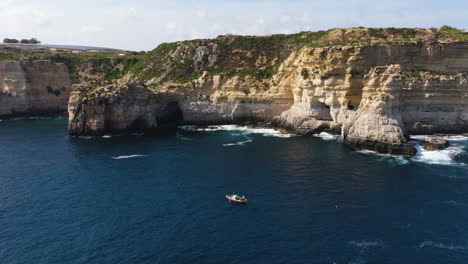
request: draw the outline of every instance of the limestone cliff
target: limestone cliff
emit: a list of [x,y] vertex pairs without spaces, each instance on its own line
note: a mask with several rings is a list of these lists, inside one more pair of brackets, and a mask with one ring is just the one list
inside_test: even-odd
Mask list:
[[28,115],[49,114],[64,113],[67,109],[67,104],[72,83],[66,66],[62,63],[56,63],[48,61],[18,62],[14,61],[0,61],[0,116]]
[[280,123],[289,127],[312,133],[320,129],[333,129],[340,127],[344,141],[359,147],[386,153],[405,154],[413,154],[414,150],[406,142],[409,134],[427,134],[441,132],[455,133],[468,131],[467,104],[468,43],[427,43],[421,44],[387,45],[357,47],[323,48],[305,48],[296,54],[283,65],[298,76],[302,73],[304,78],[296,77],[296,81],[288,80],[287,83],[294,83],[294,106],[279,117]]
[[113,87],[111,86],[103,88],[102,91],[107,96],[103,97],[99,92],[96,96],[88,96],[85,98],[81,98],[81,92],[87,88],[76,86],[70,97],[69,112],[69,133],[76,134],[96,135],[105,132],[118,132],[122,130],[137,130],[141,128],[148,130],[158,127],[156,115],[161,111],[159,103],[155,95],[142,86],[135,84],[129,84],[119,87],[118,91],[111,91]]
[[19,115],[25,116],[34,115],[66,114],[69,96],[72,84],[79,84],[95,86],[109,84],[114,80],[122,77],[124,72],[136,62],[142,53],[116,50],[82,50],[51,48],[29,45],[0,45],[0,116],[6,118]]
[[[302,134],[310,134],[325,131],[341,133],[344,141],[354,146],[392,154],[414,155],[414,148],[406,142],[410,134],[449,132],[468,132],[468,112],[466,100],[468,95],[468,42],[451,39],[440,39],[444,32],[431,30],[361,29],[343,29],[323,32],[257,37],[223,36],[213,40],[201,40],[164,44],[147,54],[130,68],[124,78],[114,82],[113,86],[102,86],[82,87],[74,91],[69,103],[70,125],[70,134],[97,134],[146,128],[156,129],[161,120],[188,123],[218,123],[265,122],[290,129]],[[167,115],[169,105],[181,115]]]

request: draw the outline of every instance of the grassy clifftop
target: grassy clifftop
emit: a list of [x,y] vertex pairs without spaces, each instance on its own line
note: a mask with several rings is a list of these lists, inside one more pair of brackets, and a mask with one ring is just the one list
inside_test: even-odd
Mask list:
[[235,76],[244,76],[249,75],[261,79],[271,77],[276,71],[281,63],[289,56],[291,52],[305,46],[314,47],[346,46],[395,45],[411,43],[420,43],[437,41],[446,42],[468,41],[468,32],[444,25],[441,29],[399,28],[348,28],[314,32],[303,32],[295,34],[281,34],[266,36],[245,36],[225,35],[209,40],[204,39],[162,44],[146,54],[128,70],[145,81],[149,81],[155,87],[166,82],[181,83],[188,83],[201,76],[202,72],[206,71],[213,75]]
[[0,61],[10,60],[24,62],[30,62],[38,60],[49,60],[66,64],[70,72],[72,78],[76,83],[83,82],[88,82],[98,84],[109,82],[116,79],[121,78],[124,74],[128,72],[129,67],[139,61],[145,53],[117,50],[81,50],[54,48],[35,46],[7,45],[0,45]]
[[155,88],[165,83],[186,85],[199,78],[205,71],[212,75],[233,76],[250,76],[260,79],[270,78],[277,71],[279,66],[293,51],[305,46],[314,47],[346,46],[395,45],[410,43],[420,43],[437,41],[445,42],[468,41],[468,32],[444,25],[441,29],[399,28],[354,28],[332,29],[326,31],[310,32],[303,32],[295,34],[279,34],[267,36],[244,36],[228,35],[220,36],[214,39],[203,39],[160,44],[155,50],[147,52],[136,52],[112,50],[93,50],[83,51],[37,47],[30,47],[24,48],[12,46],[0,46],[0,60],[15,60],[19,61],[48,60],[66,63],[75,82],[86,83],[93,85],[98,85],[112,82],[130,73],[146,82],[151,86]]

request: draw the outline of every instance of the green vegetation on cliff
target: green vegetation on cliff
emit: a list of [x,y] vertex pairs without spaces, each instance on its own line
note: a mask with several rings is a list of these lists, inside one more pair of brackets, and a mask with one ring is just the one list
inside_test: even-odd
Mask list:
[[[315,48],[337,46],[398,45],[412,43],[420,44],[424,42],[442,41],[446,42],[461,41],[468,41],[468,32],[448,26],[444,26],[439,29],[399,28],[366,28],[362,27],[330,30],[313,32],[302,32],[295,34],[279,34],[267,36],[246,36],[224,35],[211,40],[203,39],[170,43],[163,43],[153,50],[148,52],[134,52],[110,50],[97,50],[83,51],[38,47],[0,46],[0,60],[17,60],[21,61],[48,60],[65,63],[68,67],[75,82],[88,83],[92,85],[99,85],[112,82],[130,73],[147,82],[150,86],[155,88],[166,84],[172,87],[189,86],[205,72],[211,75],[249,77],[260,79],[271,78],[277,71],[282,62],[294,51],[306,46]],[[308,78],[308,72],[303,72],[304,79]]]
[[40,60],[49,60],[66,64],[75,83],[76,82],[89,82],[97,85],[111,82],[124,76],[134,64],[140,61],[145,52],[141,53],[115,50],[89,50],[85,51],[77,50],[52,48],[36,46],[14,46],[0,45],[0,61],[5,60],[11,60],[29,62]]
[[292,52],[305,46],[312,47],[347,46],[388,45],[395,45],[436,41],[468,41],[468,32],[447,26],[438,29],[398,28],[366,28],[362,27],[342,29],[331,29],[326,31],[310,32],[303,32],[295,34],[279,34],[267,36],[246,36],[224,35],[211,40],[196,40],[162,44],[144,56],[130,68],[131,72],[142,79],[148,81],[155,87],[164,83],[170,82],[183,84],[192,82],[206,72],[211,75],[218,75],[231,77],[236,76],[242,77],[249,76],[260,79],[269,78],[275,74],[279,66]]

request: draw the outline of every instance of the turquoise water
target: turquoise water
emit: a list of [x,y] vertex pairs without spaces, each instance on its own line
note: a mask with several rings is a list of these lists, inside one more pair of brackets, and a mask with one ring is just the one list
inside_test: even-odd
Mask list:
[[[468,142],[463,140],[453,141],[454,147],[444,152],[422,153],[414,160],[357,152],[327,134],[320,137],[285,137],[268,130],[238,130],[232,127],[217,128],[210,131],[180,131],[175,136],[155,137],[132,135],[103,138],[70,138],[66,132],[66,119],[47,120],[0,121],[0,259],[2,264],[38,263],[346,263],[468,263]],[[223,195],[234,192],[246,195],[250,202],[245,207],[227,203]]]

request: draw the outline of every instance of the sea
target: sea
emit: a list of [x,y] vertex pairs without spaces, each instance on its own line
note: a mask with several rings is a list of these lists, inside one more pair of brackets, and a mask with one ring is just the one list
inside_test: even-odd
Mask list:
[[[417,157],[405,158],[357,151],[342,143],[339,137],[324,133],[313,136],[298,136],[264,128],[252,128],[230,125],[205,127],[183,126],[173,135],[155,137],[141,134],[107,135],[100,137],[72,137],[67,134],[67,120],[63,118],[41,119],[18,119],[0,121],[0,264],[69,264],[232,263],[328,263],[332,264],[399,263],[423,264],[434,263],[468,263],[468,138],[463,136],[449,137],[451,147],[443,151],[428,152],[418,147]],[[224,197],[229,193],[244,195],[249,199],[246,205],[229,204]]]

